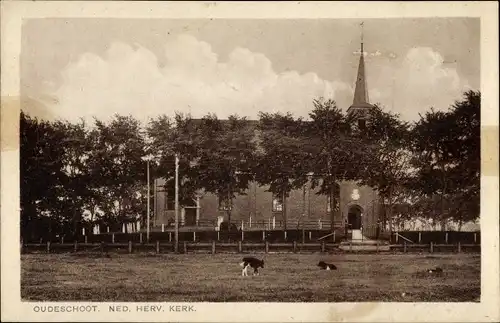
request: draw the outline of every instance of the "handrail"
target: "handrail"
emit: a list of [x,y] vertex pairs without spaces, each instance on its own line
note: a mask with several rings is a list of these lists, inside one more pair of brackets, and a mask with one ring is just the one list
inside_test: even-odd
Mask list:
[[393,233],[397,236],[398,236],[407,241],[414,244],[416,242],[414,242],[398,233],[398,232]]

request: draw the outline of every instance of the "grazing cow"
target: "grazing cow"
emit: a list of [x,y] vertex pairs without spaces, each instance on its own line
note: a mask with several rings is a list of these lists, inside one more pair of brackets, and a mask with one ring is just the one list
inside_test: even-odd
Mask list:
[[250,267],[254,269],[254,271],[253,275],[259,275],[258,267],[264,268],[264,260],[260,260],[254,257],[245,257],[241,260],[244,260],[239,265],[243,268],[242,272],[242,276],[248,276],[248,268]]
[[333,264],[327,263],[323,261],[320,261],[317,266],[321,268],[323,270],[337,270],[337,267]]

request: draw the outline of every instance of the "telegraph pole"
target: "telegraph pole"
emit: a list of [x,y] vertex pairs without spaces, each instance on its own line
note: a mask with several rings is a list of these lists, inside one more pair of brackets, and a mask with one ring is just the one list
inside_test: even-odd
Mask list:
[[175,253],[178,253],[179,249],[179,193],[178,195],[179,187],[179,159],[177,154],[175,154]]
[[147,235],[146,236],[146,240],[149,244],[150,230],[150,172],[149,167],[150,163],[149,159],[145,162],[147,162],[147,212],[146,227],[147,225],[146,231]]

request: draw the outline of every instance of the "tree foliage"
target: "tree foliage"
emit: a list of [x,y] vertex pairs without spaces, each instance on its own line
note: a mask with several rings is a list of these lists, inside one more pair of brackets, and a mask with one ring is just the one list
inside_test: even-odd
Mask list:
[[[166,179],[165,189],[171,198],[174,194],[175,156],[179,156],[179,198],[181,206],[191,205],[198,192],[210,192],[219,197],[230,221],[232,201],[237,195],[245,194],[251,181],[268,186],[270,191],[282,197],[286,224],[286,199],[290,191],[309,183],[318,193],[330,197],[330,209],[338,212],[339,182],[350,180],[374,187],[382,198],[390,220],[395,211],[402,220],[406,216],[432,219],[443,224],[450,219],[463,223],[479,217],[480,164],[480,92],[469,91],[447,111],[429,111],[412,125],[376,106],[363,127],[354,123],[354,116],[340,110],[332,100],[314,99],[314,107],[307,120],[280,113],[261,113],[258,122],[235,116],[222,121],[212,114],[195,120],[188,115],[160,116],[150,121],[146,128],[130,116],[116,116],[109,122],[95,121],[94,125],[62,121],[48,122],[20,113],[21,224],[21,235],[33,238],[39,228],[54,233],[63,231],[75,236],[86,221],[103,223],[118,229],[121,224],[144,219],[146,212],[146,155],[154,155],[150,165],[151,178],[162,177]],[[406,209],[404,216],[400,214],[400,209]]]
[[301,119],[295,119],[291,114],[269,113],[261,113],[258,128],[258,144],[260,149],[257,152],[256,161],[254,171],[257,183],[269,186],[269,191],[279,198],[283,205],[283,215],[284,227],[287,228],[287,205],[286,200],[291,190],[301,187],[308,181],[309,166],[311,154],[308,150],[309,139],[305,134],[305,122]]
[[432,110],[423,115],[415,125],[412,132],[412,150],[414,154],[412,164],[417,171],[413,179],[413,188],[422,194],[422,199],[433,201],[439,200],[439,203],[422,203],[428,206],[429,214],[432,219],[442,223],[442,229],[449,218],[462,222],[476,219],[479,215],[480,161],[480,92],[469,91],[464,94],[463,100],[455,103],[447,112]]
[[236,195],[245,194],[249,184],[253,180],[254,176],[253,172],[255,160],[254,156],[256,151],[255,136],[255,130],[246,119],[234,115],[223,121],[212,115],[207,115],[202,119],[198,128],[199,142],[196,166],[198,188],[217,195],[227,213],[229,225],[231,222],[232,202]]

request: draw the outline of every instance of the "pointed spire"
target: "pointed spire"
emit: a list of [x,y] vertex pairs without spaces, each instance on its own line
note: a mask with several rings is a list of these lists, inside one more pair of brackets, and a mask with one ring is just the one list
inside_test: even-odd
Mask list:
[[368,90],[367,86],[365,70],[364,52],[363,33],[363,27],[364,23],[361,23],[361,29],[362,27],[361,36],[361,46],[359,63],[357,77],[355,87],[353,102],[352,106],[349,108],[369,108],[372,106],[369,102]]

